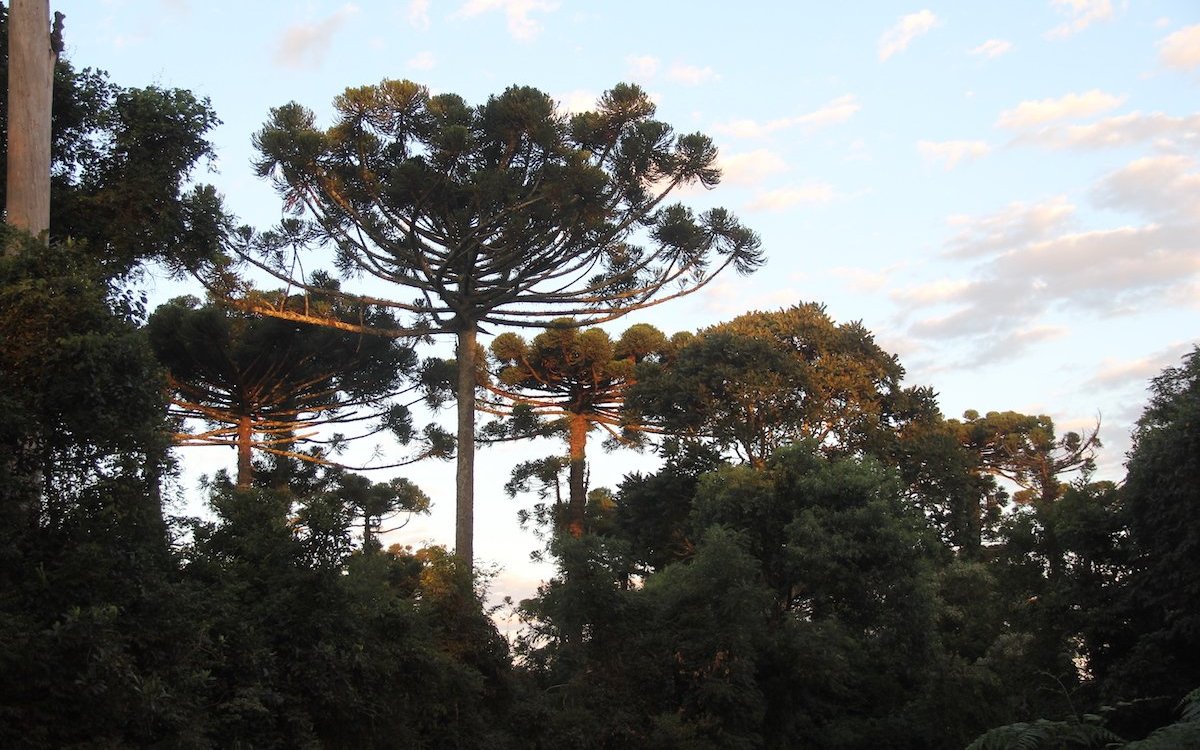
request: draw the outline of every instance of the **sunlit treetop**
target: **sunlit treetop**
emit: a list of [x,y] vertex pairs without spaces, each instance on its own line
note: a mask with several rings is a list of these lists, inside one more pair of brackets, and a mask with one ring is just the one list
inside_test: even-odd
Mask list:
[[[276,108],[254,139],[261,156],[256,165],[259,174],[272,180],[288,207],[315,220],[317,238],[336,247],[336,263],[345,274],[366,274],[416,290],[418,297],[379,301],[417,315],[433,330],[453,331],[483,323],[539,327],[560,316],[577,316],[583,326],[695,290],[728,266],[747,273],[762,263],[758,237],[722,208],[699,213],[664,199],[682,185],[715,186],[719,180],[714,143],[702,134],[681,135],[654,117],[654,105],[639,87],[621,84],[604,94],[593,111],[567,116],[541,90],[514,86],[474,107],[453,94],[430,95],[426,88],[409,81],[386,80],[378,85],[347,89],[335,102],[337,122],[322,131],[311,111],[295,103]],[[252,259],[277,276],[295,282],[290,257],[265,252]]]

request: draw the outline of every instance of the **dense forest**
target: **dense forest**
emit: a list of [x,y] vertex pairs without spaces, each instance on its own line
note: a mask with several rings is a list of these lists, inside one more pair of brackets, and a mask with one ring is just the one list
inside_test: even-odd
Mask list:
[[[402,81],[346,90],[328,130],[300,105],[278,107],[255,138],[261,176],[275,183],[292,214],[276,228],[240,228],[212,188],[192,182],[218,114],[188,91],[117,86],[104,73],[58,61],[55,78],[49,241],[4,228],[0,284],[0,746],[8,748],[1200,748],[1200,348],[1153,380],[1121,482],[1095,480],[1099,431],[1060,434],[1047,416],[1004,411],[943,416],[933,388],[904,386],[904,368],[861,324],[835,322],[818,302],[744,315],[698,331],[668,332],[611,320],[701,288],[718,273],[752,273],[771,249],[723,209],[697,213],[665,199],[677,185],[718,183],[711,141],[671,130],[636,86],[616,86],[590,112],[565,119],[542,92],[514,86],[479,106]],[[561,452],[516,466],[505,490],[534,498],[524,520],[540,533],[557,573],[519,607],[524,627],[511,641],[499,634],[471,555],[474,446],[541,436],[561,441]],[[427,510],[431,498],[401,475],[381,480],[358,472],[347,449],[359,436],[392,435],[391,466],[455,458],[459,507],[457,549],[384,547],[391,520]],[[237,470],[209,478],[205,519],[175,515],[167,497],[187,445],[232,446]],[[591,439],[658,455],[657,471],[627,474],[614,488],[588,486]],[[192,280],[197,294],[150,309],[142,285],[154,268]],[[454,360],[426,357],[425,343],[444,334],[457,341]],[[418,422],[453,402],[457,429]],[[391,298],[351,288],[365,274],[390,285]],[[296,258],[326,258],[329,271],[300,267]]]

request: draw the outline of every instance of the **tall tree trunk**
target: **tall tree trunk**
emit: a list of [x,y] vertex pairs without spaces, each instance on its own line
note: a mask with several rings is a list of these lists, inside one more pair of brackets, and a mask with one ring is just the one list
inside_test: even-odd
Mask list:
[[242,415],[238,421],[237,444],[238,459],[237,476],[237,488],[242,489],[248,489],[251,485],[253,477],[252,456],[252,424],[250,415]]
[[474,557],[473,544],[474,509],[475,401],[477,355],[476,349],[477,331],[474,322],[465,322],[458,332],[457,353],[457,436],[455,553],[466,566],[473,566]]
[[576,538],[582,537],[584,529],[586,502],[586,446],[588,422],[583,414],[574,414],[569,419],[569,496],[567,517],[569,533]]
[[8,99],[7,223],[37,237],[49,229],[50,203],[51,131],[51,108],[54,64],[57,56],[51,45],[48,0],[11,0],[8,22],[9,48]]

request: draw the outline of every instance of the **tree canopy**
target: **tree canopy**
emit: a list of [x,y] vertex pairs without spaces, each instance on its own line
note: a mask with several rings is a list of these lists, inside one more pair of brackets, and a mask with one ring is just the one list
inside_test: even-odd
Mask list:
[[762,465],[775,450],[806,438],[839,449],[862,448],[901,415],[899,408],[903,370],[896,358],[879,348],[868,331],[860,323],[836,324],[818,303],[809,303],[774,312],[753,312],[701,331],[664,361],[645,364],[629,397],[634,410],[668,430],[703,438],[755,465]]
[[[219,304],[198,305],[195,299],[181,298],[159,308],[149,319],[148,332],[157,357],[167,369],[175,418],[203,422],[207,427],[196,433],[186,426],[174,435],[180,445],[227,445],[239,449],[238,485],[250,486],[252,450],[328,464],[338,463],[331,451],[301,452],[298,445],[341,447],[349,440],[386,430],[402,444],[410,444],[415,433],[408,405],[391,399],[416,387],[412,380],[418,359],[413,349],[393,340],[345,332],[330,328],[248,315]],[[423,451],[406,460],[394,456],[386,465],[395,466],[431,455],[449,455],[453,440],[432,425],[425,432]],[[363,311],[355,320],[376,320],[386,325],[390,316],[378,311]],[[353,431],[348,435],[328,431],[344,426]]]
[[576,536],[582,535],[586,500],[586,442],[592,428],[604,429],[614,441],[628,440],[625,434],[631,428],[622,410],[627,390],[633,382],[637,363],[664,352],[668,344],[666,337],[652,326],[643,323],[629,328],[614,342],[602,328],[580,330],[565,320],[528,341],[513,332],[498,335],[490,347],[496,370],[495,378],[484,386],[486,393],[479,406],[480,410],[508,418],[508,422],[493,423],[498,434],[537,430],[536,423],[524,426],[525,420],[550,420],[538,430],[556,429],[565,433],[568,442],[569,498],[567,512],[561,523]]
[[[722,208],[697,213],[666,198],[677,188],[688,185],[715,186],[720,177],[713,142],[702,134],[680,134],[654,117],[655,106],[639,87],[621,84],[601,96],[594,110],[567,116],[548,95],[533,88],[514,86],[474,107],[455,94],[431,95],[426,88],[409,81],[385,80],[377,85],[348,89],[333,102],[338,118],[330,128],[318,129],[313,113],[295,102],[276,108],[256,138],[259,174],[272,180],[288,207],[314,221],[314,238],[333,247],[338,270],[350,275],[368,274],[416,296],[361,296],[361,300],[413,315],[404,326],[380,333],[443,332],[457,335],[458,457],[456,550],[468,560],[473,551],[474,477],[473,455],[476,336],[482,325],[542,327],[558,317],[573,316],[576,326],[595,323],[696,291],[729,266],[742,273],[754,270],[762,261],[758,237]],[[293,260],[277,246],[243,256],[255,266],[298,288],[319,292],[308,279],[295,277]],[[258,304],[263,314],[297,318],[295,311]]]

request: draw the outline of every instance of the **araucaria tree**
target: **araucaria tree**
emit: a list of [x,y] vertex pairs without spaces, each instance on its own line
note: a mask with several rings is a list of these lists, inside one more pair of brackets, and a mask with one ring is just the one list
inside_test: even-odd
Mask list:
[[[334,101],[338,120],[327,130],[318,129],[312,112],[294,103],[276,109],[256,138],[259,174],[272,179],[288,206],[315,219],[316,237],[336,248],[338,268],[348,275],[367,274],[412,293],[367,301],[414,315],[411,327],[389,333],[445,333],[457,336],[458,442],[456,552],[465,561],[473,559],[473,451],[477,333],[485,326],[543,327],[556,318],[572,316],[578,326],[594,324],[695,291],[728,266],[748,273],[761,263],[759,239],[723,208],[697,214],[680,204],[665,204],[669,193],[684,185],[715,186],[719,180],[714,143],[702,134],[680,135],[654,117],[655,109],[647,95],[634,85],[619,85],[602,95],[595,110],[567,116],[545,92],[516,85],[474,107],[453,93],[431,96],[425,87],[406,81],[384,80],[380,85],[348,89]],[[307,289],[293,258],[269,252],[247,258],[288,283]],[[262,308],[262,313],[295,317],[295,312]]]
[[[413,349],[390,339],[297,322],[248,315],[219,304],[200,306],[194,298],[183,298],[159,307],[149,319],[148,332],[155,353],[165,368],[171,393],[171,415],[182,423],[173,437],[179,445],[232,446],[238,450],[237,485],[248,489],[253,479],[252,456],[254,451],[340,467],[323,451],[298,452],[297,444],[339,446],[348,440],[388,430],[406,445],[415,436],[408,406],[389,399],[416,386],[407,381],[417,362]],[[450,455],[451,437],[432,427],[425,429],[424,446],[414,458],[390,461],[388,468],[431,455]],[[394,326],[387,312],[367,309],[354,311],[353,320]],[[323,304],[329,315],[342,319],[350,316],[351,310],[338,309],[317,297],[309,301]],[[357,435],[329,434],[348,424]],[[201,431],[188,430],[196,420],[206,425]]]
[[666,336],[649,324],[632,325],[615,343],[603,329],[593,328],[582,331],[565,319],[528,342],[514,332],[503,333],[492,342],[491,351],[498,368],[495,380],[485,384],[486,396],[479,410],[519,420],[522,415],[551,420],[566,434],[569,451],[568,475],[569,497],[565,518],[559,519],[559,526],[578,538],[583,532],[586,498],[586,448],[588,433],[594,426],[606,431],[612,437],[623,441],[626,427],[622,410],[626,390],[633,383],[636,365],[647,357],[663,351],[667,345]]

